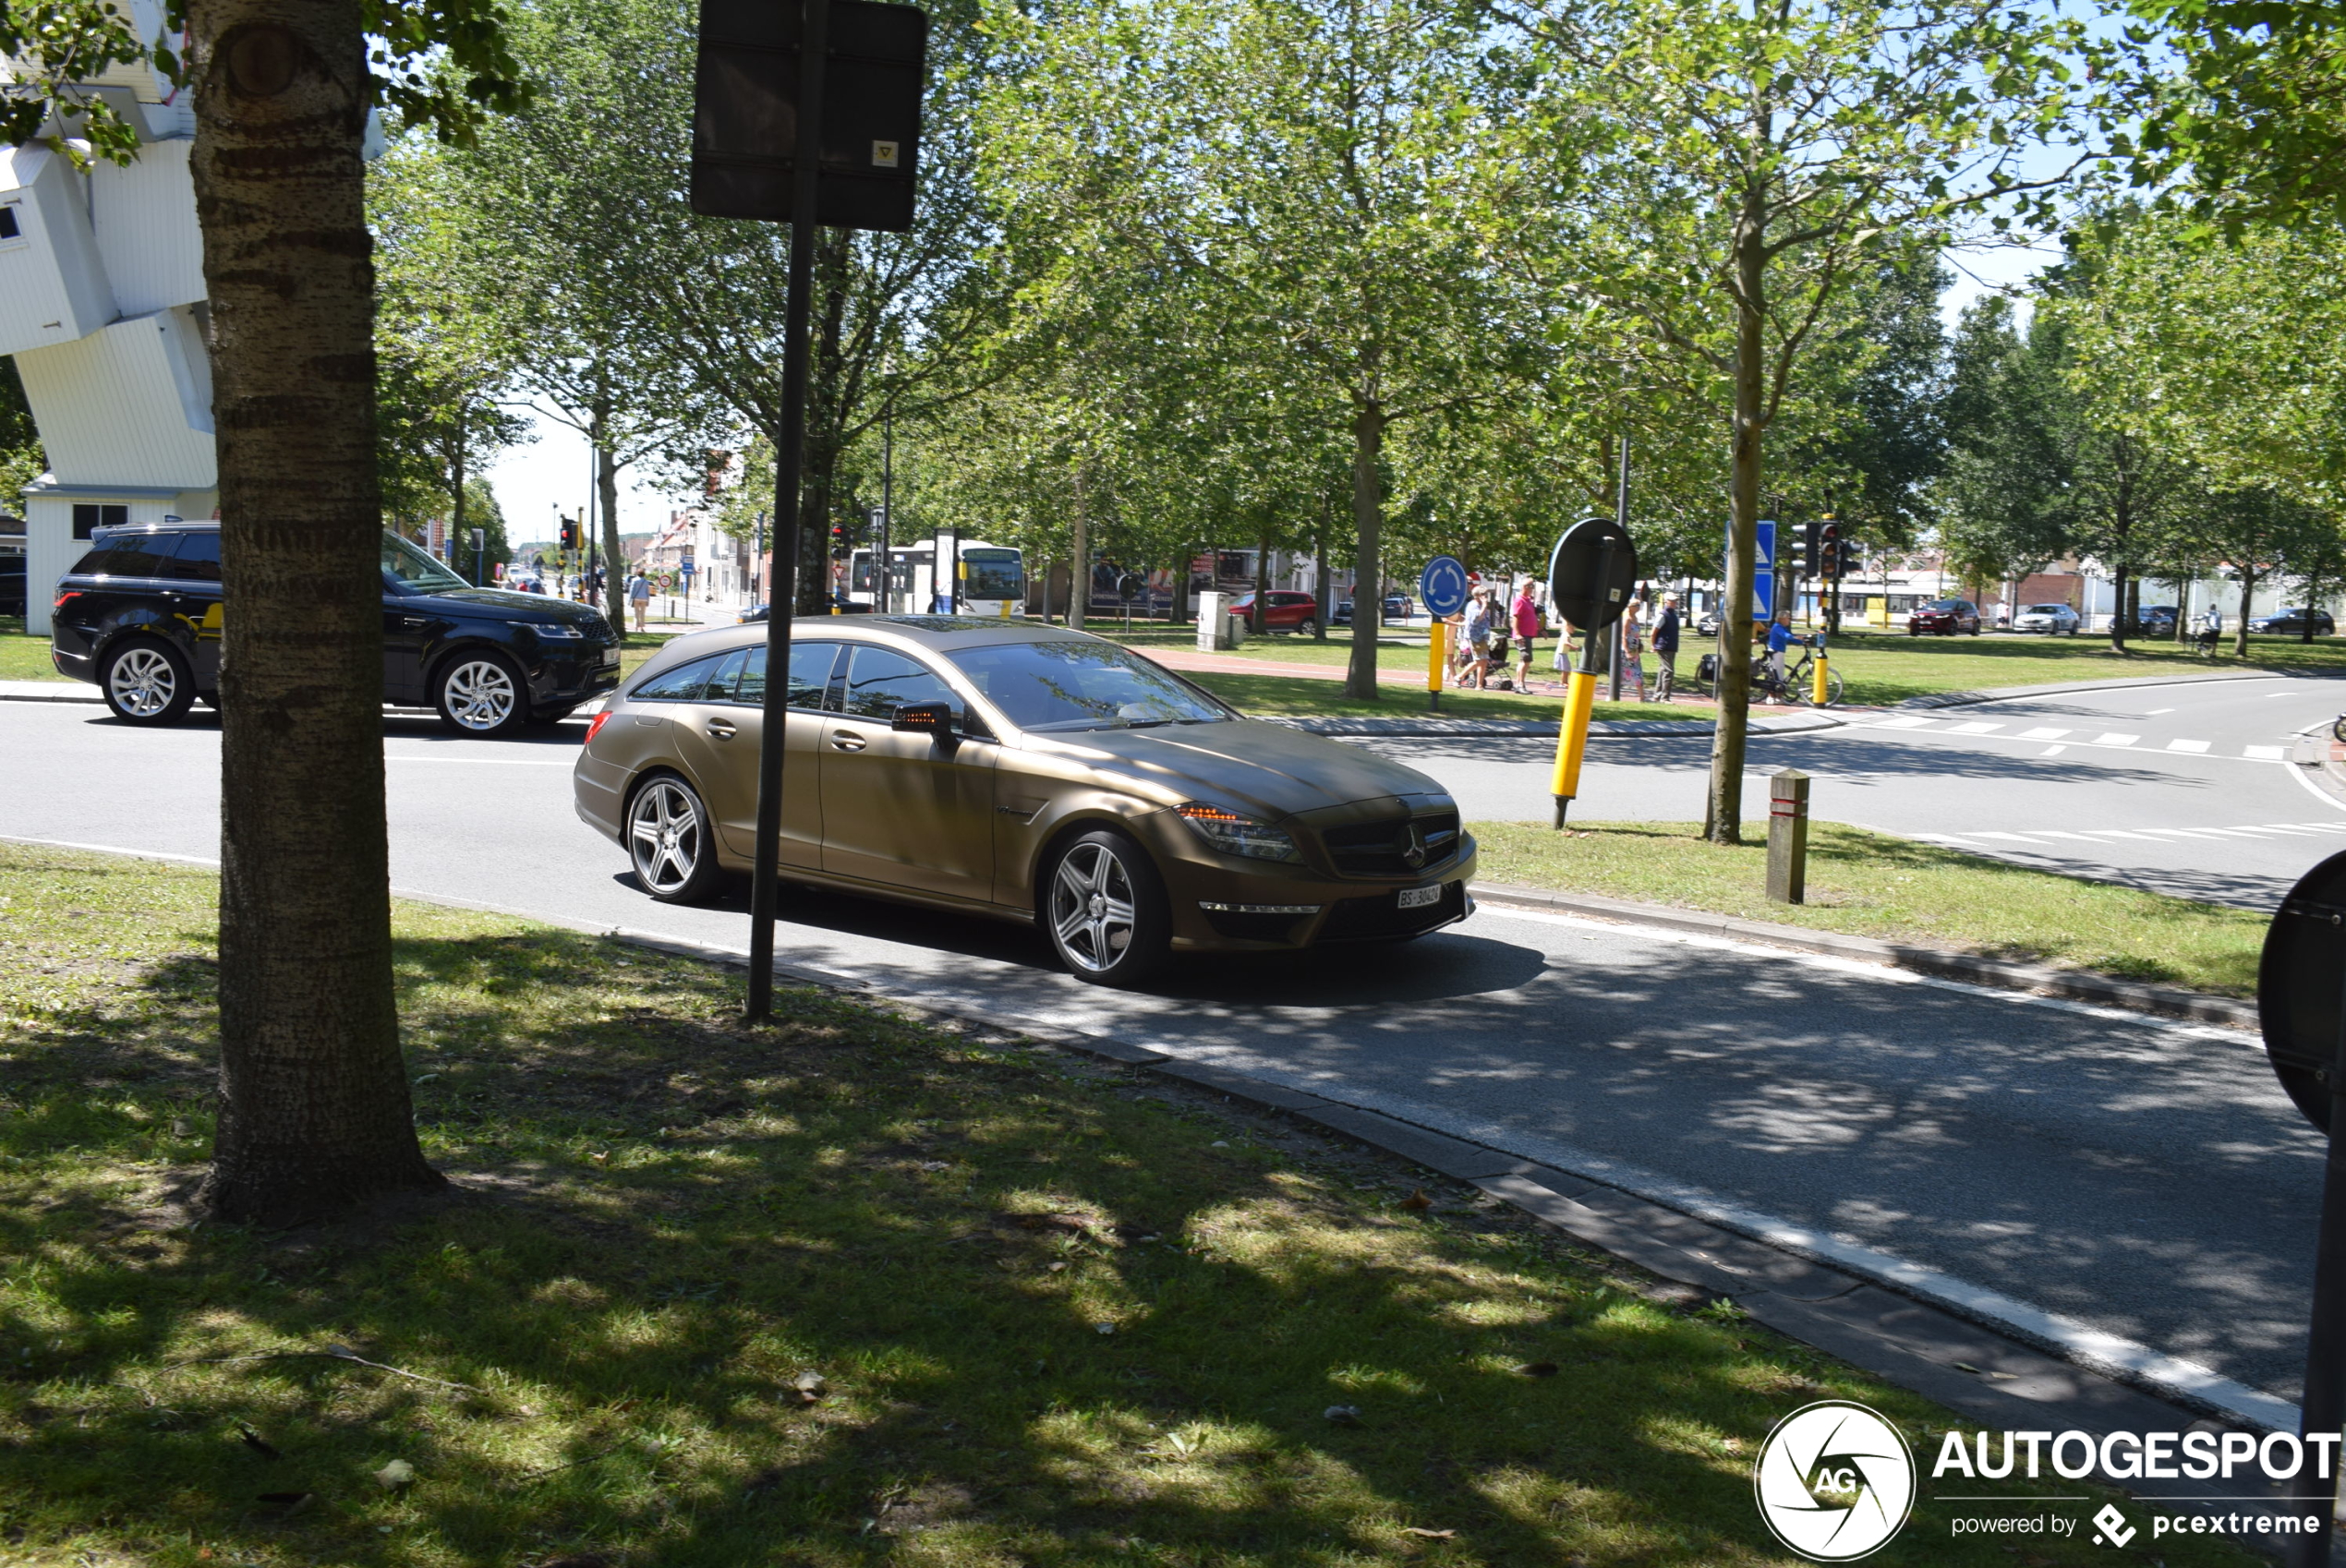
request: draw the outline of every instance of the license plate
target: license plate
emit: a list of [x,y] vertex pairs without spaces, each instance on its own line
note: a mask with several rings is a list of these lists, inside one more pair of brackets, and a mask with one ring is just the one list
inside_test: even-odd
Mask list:
[[1400,890],[1398,894],[1398,908],[1405,910],[1422,908],[1438,904],[1442,899],[1443,887],[1439,885],[1419,888]]

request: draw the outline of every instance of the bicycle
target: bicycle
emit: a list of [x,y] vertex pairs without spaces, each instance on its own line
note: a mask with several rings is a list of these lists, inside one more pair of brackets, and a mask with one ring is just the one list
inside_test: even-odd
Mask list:
[[[1756,650],[1750,669],[1750,694],[1755,699],[1769,695],[1790,706],[1814,706],[1815,641],[1804,640],[1802,656],[1787,669],[1781,684],[1771,676],[1764,655]],[[1705,654],[1698,662],[1694,684],[1697,691],[1716,702],[1719,695],[1718,661],[1716,654]],[[1826,706],[1837,706],[1843,699],[1844,684],[1842,675],[1828,663]]]

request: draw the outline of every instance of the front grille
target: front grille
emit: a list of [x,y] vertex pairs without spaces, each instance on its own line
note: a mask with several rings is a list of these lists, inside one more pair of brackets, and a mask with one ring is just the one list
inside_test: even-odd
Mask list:
[[1321,933],[1321,941],[1336,941],[1414,935],[1457,919],[1464,914],[1465,887],[1461,881],[1445,885],[1441,899],[1433,905],[1406,910],[1398,908],[1397,893],[1343,900],[1335,907]]
[[[1413,875],[1448,862],[1459,849],[1459,816],[1453,809],[1412,817],[1397,816],[1327,829],[1320,836],[1338,873],[1347,876],[1392,877]],[[1413,847],[1422,851],[1413,863],[1409,854]]]

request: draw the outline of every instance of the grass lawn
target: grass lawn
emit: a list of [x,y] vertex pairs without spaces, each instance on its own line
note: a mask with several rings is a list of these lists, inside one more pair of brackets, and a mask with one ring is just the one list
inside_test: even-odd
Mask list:
[[[1345,717],[1414,718],[1427,715],[1426,692],[1386,686],[1382,702],[1369,703],[1346,699],[1336,682],[1301,676],[1260,675],[1215,670],[1185,670],[1179,672],[1253,717]],[[1446,718],[1556,721],[1561,718],[1562,699],[1554,694],[1524,695],[1455,690],[1444,691],[1438,714]],[[1649,705],[1599,702],[1591,707],[1595,719],[1709,721],[1716,717],[1714,706],[1696,704]]]
[[1765,826],[1745,846],[1723,848],[1701,840],[1696,824],[1588,823],[1562,835],[1542,823],[1475,823],[1481,877],[1493,882],[1586,892],[1777,923],[2075,968],[2231,995],[2253,995],[2267,915],[2038,871],[1839,825],[1811,822],[1804,905],[1775,904],[1765,898]]
[[2106,638],[2028,636],[1990,633],[1978,637],[1914,638],[1899,633],[1846,633],[1832,645],[1832,659],[1847,682],[1846,702],[1858,705],[1885,705],[1933,693],[2099,680],[2201,674],[2213,670],[2261,669],[2285,673],[2346,674],[2346,641],[2327,637],[2307,645],[2295,638],[2251,636],[2247,660],[2235,659],[2228,652],[2204,659],[2168,641],[2133,642],[2125,655],[2113,653]]
[[[1789,1564],[1755,1516],[1748,1465],[1764,1433],[1795,1406],[1828,1393],[1873,1404],[1932,1454],[1948,1413],[1755,1327],[1730,1306],[1669,1305],[1618,1266],[1422,1174],[1083,1058],[904,1020],[825,993],[787,995],[778,1028],[740,1027],[732,976],[594,938],[476,913],[399,906],[396,965],[419,1127],[429,1153],[461,1184],[447,1200],[275,1235],[188,1224],[180,1209],[212,1131],[213,878],[187,868],[0,845],[0,1508],[11,1563],[796,1565]],[[1927,1502],[1883,1564],[2007,1565],[2001,1545],[1950,1533],[1950,1506]],[[2170,1565],[2247,1562],[2231,1549],[2191,1537],[2160,1545]],[[2086,1565],[2100,1557],[2079,1539],[2039,1541],[2031,1562]]]
[[0,616],[0,681],[69,681],[55,670],[50,660],[50,642],[46,635],[35,636],[26,634],[24,617]]

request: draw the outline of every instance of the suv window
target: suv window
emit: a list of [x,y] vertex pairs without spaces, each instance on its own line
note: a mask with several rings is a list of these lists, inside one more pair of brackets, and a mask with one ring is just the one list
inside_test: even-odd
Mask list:
[[170,562],[170,575],[176,580],[218,583],[221,579],[221,537],[216,531],[189,532],[179,537],[178,548]]
[[632,700],[697,701],[728,655],[717,654],[688,662],[639,685],[628,694]]
[[965,707],[961,698],[939,676],[922,664],[893,650],[874,645],[857,645],[852,649],[842,711],[848,716],[883,721],[892,718],[898,706],[909,704],[940,702],[948,704],[958,718]]
[[[820,709],[840,645],[829,642],[802,643],[793,641],[791,645],[788,705],[792,708]],[[762,645],[752,649],[731,700],[743,706],[762,706],[765,698],[768,649]]]
[[123,577],[156,578],[164,575],[177,536],[139,534],[114,537],[88,553],[74,568],[75,574]]

